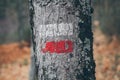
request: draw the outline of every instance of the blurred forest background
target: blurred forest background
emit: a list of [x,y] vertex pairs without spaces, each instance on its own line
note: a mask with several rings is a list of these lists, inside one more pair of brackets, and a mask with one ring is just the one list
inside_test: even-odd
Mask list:
[[[0,0],[0,80],[28,80],[29,67],[30,61],[30,33],[29,14],[29,5],[28,0]],[[93,17],[93,25],[92,25],[94,36],[94,56],[96,64],[96,76],[97,80],[120,80],[120,21],[120,0],[93,0],[93,6],[94,10]]]
[[0,0],[0,44],[4,43],[17,42],[23,40],[29,40],[30,38],[30,32],[29,17],[29,11],[28,4],[28,0]]

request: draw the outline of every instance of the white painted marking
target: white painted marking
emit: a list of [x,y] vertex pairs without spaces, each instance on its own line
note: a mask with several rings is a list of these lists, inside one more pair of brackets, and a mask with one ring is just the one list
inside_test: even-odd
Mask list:
[[53,24],[43,25],[39,25],[37,30],[39,30],[39,35],[42,37],[53,37],[62,36],[66,36],[67,35],[68,36],[73,35],[73,27],[72,23],[59,23],[61,24],[56,25],[58,24]]

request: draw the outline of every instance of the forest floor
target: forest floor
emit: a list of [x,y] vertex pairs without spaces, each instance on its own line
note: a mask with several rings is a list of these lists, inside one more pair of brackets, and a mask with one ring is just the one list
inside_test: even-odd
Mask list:
[[[114,37],[113,37],[111,41],[110,39],[108,40],[99,30],[95,30],[94,33],[94,56],[96,64],[96,80],[120,80],[120,44],[118,40]],[[8,44],[0,45],[0,80],[28,80],[29,69],[30,59],[30,48],[28,43],[24,42],[22,42],[22,45],[18,43],[14,43]]]

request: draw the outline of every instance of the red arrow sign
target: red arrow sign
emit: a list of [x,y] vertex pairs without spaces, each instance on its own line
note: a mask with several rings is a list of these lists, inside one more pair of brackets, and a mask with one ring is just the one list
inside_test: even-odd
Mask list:
[[69,40],[62,40],[57,42],[53,41],[47,42],[45,44],[45,48],[41,50],[45,53],[46,52],[55,53],[59,53],[57,54],[62,53],[68,53],[73,51],[73,42]]

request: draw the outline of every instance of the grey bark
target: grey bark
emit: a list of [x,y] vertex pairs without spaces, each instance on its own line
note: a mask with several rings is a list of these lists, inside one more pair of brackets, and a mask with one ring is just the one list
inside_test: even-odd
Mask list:
[[[93,34],[91,28],[91,16],[93,8],[92,10],[91,6],[91,0],[30,0],[30,15],[31,19],[30,19],[32,35],[32,41],[33,47],[32,45],[31,63],[31,67],[29,80],[95,80],[95,63],[93,57]],[[59,54],[55,52],[54,53],[50,53],[49,51],[44,53],[42,50],[42,48],[44,48],[47,41],[53,41],[58,42],[61,40],[71,40],[73,43],[73,51],[71,52],[65,53],[61,53]]]

